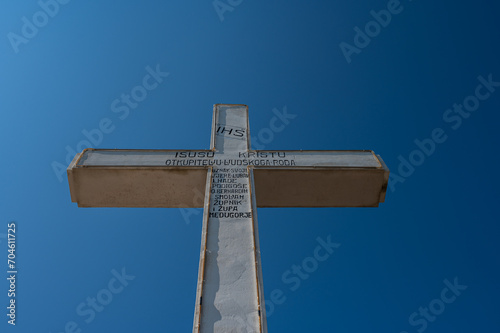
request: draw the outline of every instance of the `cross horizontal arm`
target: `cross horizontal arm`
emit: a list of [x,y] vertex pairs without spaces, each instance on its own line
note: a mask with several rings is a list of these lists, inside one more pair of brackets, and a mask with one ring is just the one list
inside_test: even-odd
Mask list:
[[88,149],[77,155],[68,168],[68,174],[72,200],[82,207],[202,207],[206,180],[206,169],[210,167],[238,166],[254,168],[257,207],[375,207],[385,199],[389,171],[380,157],[369,151],[257,151],[239,152],[226,158],[218,156],[214,150],[122,150]]
[[[262,167],[277,167],[281,166],[298,167],[325,167],[348,168],[384,168],[383,161],[370,150],[352,151],[285,151],[243,151],[218,160],[234,161],[238,160],[239,166]],[[124,167],[131,166],[154,167],[177,166],[212,166],[216,152],[212,150],[164,150],[86,149],[75,157],[68,169],[83,167],[100,167],[109,166]],[[220,166],[224,166],[224,162],[219,162]]]

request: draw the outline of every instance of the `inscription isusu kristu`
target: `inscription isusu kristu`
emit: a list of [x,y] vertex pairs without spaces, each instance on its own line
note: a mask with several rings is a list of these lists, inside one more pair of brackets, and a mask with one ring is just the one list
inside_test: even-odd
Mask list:
[[295,160],[287,158],[286,152],[239,152],[237,156],[224,158],[217,158],[216,152],[212,151],[186,151],[182,152],[176,152],[174,158],[168,159],[164,162],[166,166],[245,166],[295,166],[296,164]]

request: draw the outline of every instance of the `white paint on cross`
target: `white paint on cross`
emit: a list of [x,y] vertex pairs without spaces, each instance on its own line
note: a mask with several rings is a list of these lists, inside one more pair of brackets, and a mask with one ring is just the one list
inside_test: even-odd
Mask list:
[[221,332],[267,332],[257,225],[257,206],[262,207],[375,207],[384,201],[389,171],[379,156],[370,151],[255,151],[250,149],[247,105],[214,105],[214,112],[210,150],[102,150],[88,149],[77,155],[67,169],[72,200],[82,207],[199,207],[192,193],[205,193],[200,260],[193,333]]

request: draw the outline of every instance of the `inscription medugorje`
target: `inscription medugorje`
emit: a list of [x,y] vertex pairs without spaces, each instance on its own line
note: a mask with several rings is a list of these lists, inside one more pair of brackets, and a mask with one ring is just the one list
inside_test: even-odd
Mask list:
[[215,168],[213,174],[211,192],[212,197],[211,208],[209,213],[209,217],[218,218],[251,218],[252,216],[250,206],[248,184],[249,186],[248,171],[244,168]]

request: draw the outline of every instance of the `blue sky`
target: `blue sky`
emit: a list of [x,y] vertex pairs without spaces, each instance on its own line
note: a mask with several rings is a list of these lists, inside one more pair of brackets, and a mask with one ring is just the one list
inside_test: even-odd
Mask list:
[[[201,210],[157,209],[82,209],[71,203],[65,171],[67,156],[85,146],[86,133],[94,133],[92,146],[99,148],[209,149],[213,103],[249,104],[251,135],[267,149],[372,149],[383,157],[392,173],[385,203],[375,209],[330,208],[259,209],[258,215],[269,332],[491,332],[500,330],[499,249],[498,203],[500,183],[497,176],[500,110],[499,5],[492,1],[372,1],[358,4],[350,1],[147,1],[94,2],[42,0],[4,3],[0,12],[0,130],[2,162],[0,184],[0,275],[7,277],[7,225],[15,220],[17,244],[16,328],[7,323],[8,280],[0,282],[1,332],[189,332],[192,328],[201,231]],[[294,268],[312,256],[320,238],[340,244],[325,262],[292,285],[286,278]],[[262,140],[262,134],[278,111],[297,116],[269,140]],[[143,79],[150,71],[160,73],[145,91]],[[87,301],[97,296],[107,304],[94,311]],[[273,290],[281,294],[280,302],[272,302]],[[137,99],[127,102],[121,97],[134,93]]]

